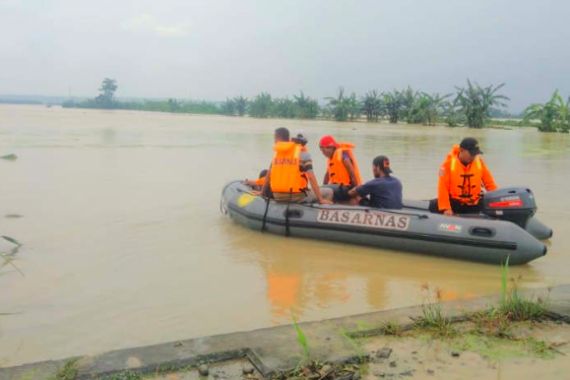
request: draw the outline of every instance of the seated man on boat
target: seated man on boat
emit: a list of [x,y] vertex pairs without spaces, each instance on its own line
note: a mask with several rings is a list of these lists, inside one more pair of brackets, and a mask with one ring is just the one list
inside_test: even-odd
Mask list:
[[375,178],[367,182],[348,191],[348,197],[355,198],[361,197],[368,200],[368,204],[373,207],[389,209],[402,209],[402,183],[395,177],[391,176],[392,171],[390,167],[390,162],[388,157],[381,155],[374,158],[372,165],[373,173]]
[[311,203],[316,201],[321,204],[331,204],[332,195],[332,191],[321,190],[314,175],[311,156],[307,150],[302,145],[290,140],[289,130],[285,128],[279,128],[275,130],[274,137],[275,144],[274,149],[275,153],[262,190],[262,194],[269,194],[271,191],[273,198],[277,201],[290,202],[306,202]]
[[430,201],[430,212],[441,212],[446,215],[476,213],[481,212],[482,188],[488,191],[495,191],[497,187],[493,176],[481,157],[481,152],[478,142],[475,138],[468,137],[463,139],[459,145],[454,145],[452,149],[441,166],[439,171],[438,194],[438,198]]
[[354,203],[352,198],[348,195],[349,191],[362,183],[357,160],[353,152],[354,145],[346,142],[337,143],[333,136],[329,135],[325,135],[321,139],[319,143],[320,150],[327,159],[327,170],[324,178],[323,183],[334,190],[333,198],[334,202],[343,202]]

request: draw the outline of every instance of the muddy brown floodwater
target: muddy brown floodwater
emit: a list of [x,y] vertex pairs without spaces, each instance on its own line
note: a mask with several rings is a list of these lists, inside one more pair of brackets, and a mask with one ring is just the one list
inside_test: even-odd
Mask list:
[[324,160],[315,143],[325,132],[353,142],[366,178],[371,176],[369,163],[378,153],[390,156],[395,175],[402,180],[407,198],[429,198],[435,195],[438,166],[452,144],[469,134],[479,138],[487,161],[500,185],[527,185],[536,192],[540,219],[556,230],[546,257],[511,271],[525,288],[567,283],[570,265],[570,210],[567,193],[570,188],[570,135],[541,134],[531,129],[477,131],[439,127],[311,121],[270,120],[120,111],[70,110],[53,107],[0,105],[0,155],[15,153],[19,158],[14,161],[0,160],[0,234],[13,237],[24,243],[15,261],[25,276],[5,269],[0,276],[0,313],[13,313],[0,316],[0,366],[98,352],[120,348],[290,323],[292,314],[305,321],[411,305],[422,301],[421,284],[439,288],[444,299],[470,298],[500,290],[499,267],[340,244],[265,235],[236,226],[218,211],[221,188],[229,179],[252,178],[271,161],[273,128],[280,126],[307,133],[318,178],[324,174]]

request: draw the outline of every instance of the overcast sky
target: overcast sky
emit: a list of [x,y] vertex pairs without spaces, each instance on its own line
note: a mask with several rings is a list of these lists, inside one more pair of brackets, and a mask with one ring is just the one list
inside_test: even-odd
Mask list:
[[94,96],[103,77],[117,78],[119,86],[118,96],[155,97],[178,97],[217,100],[240,94],[251,96],[263,90],[280,97],[301,91],[318,98],[334,94],[340,85],[360,95],[371,89],[385,90],[410,86],[430,92],[448,93],[469,78],[483,85],[506,82],[504,93],[511,97],[511,110],[518,111],[531,102],[544,101],[558,87],[566,97],[570,94],[570,1],[564,0],[361,0],[206,0],[202,1],[182,0],[92,0],[0,0],[0,94],[20,94]]

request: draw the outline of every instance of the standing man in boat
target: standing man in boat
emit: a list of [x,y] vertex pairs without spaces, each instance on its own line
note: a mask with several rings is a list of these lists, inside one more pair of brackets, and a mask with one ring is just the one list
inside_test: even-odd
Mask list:
[[393,209],[402,209],[402,193],[403,188],[401,182],[396,178],[391,175],[392,171],[390,167],[390,161],[387,156],[381,155],[374,158],[372,165],[373,173],[375,178],[360,186],[355,187],[348,191],[348,196],[355,200],[361,197],[368,200],[370,206],[378,208]]
[[321,204],[331,204],[332,195],[332,191],[321,191],[313,171],[312,159],[308,151],[300,144],[290,140],[290,134],[288,129],[284,128],[277,128],[274,134],[274,149],[275,153],[271,165],[267,174],[265,183],[261,193],[268,194],[270,190],[273,196],[276,201],[290,202],[317,202]]
[[442,213],[446,215],[477,213],[481,211],[482,190],[483,188],[487,191],[495,191],[497,187],[493,176],[481,157],[482,152],[479,147],[479,142],[474,138],[468,137],[463,139],[459,145],[455,145],[450,152],[441,166],[439,171],[438,194],[438,198],[430,201],[430,211]]
[[323,182],[324,185],[330,185],[334,192],[334,196],[333,200],[336,202],[350,202],[351,198],[348,194],[349,190],[361,185],[362,181],[357,160],[353,152],[354,145],[347,142],[337,143],[333,136],[329,135],[325,135],[321,139],[319,143],[320,150],[327,159],[327,170]]

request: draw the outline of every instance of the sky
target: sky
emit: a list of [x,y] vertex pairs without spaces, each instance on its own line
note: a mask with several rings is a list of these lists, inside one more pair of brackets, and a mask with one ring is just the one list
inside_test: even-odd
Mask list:
[[374,89],[381,91],[409,86],[428,92],[450,93],[470,79],[482,85],[507,83],[502,93],[511,98],[510,109],[518,112],[530,103],[546,101],[556,88],[566,97],[570,95],[570,2],[566,0],[345,0],[151,0],[0,0],[0,94],[24,95],[95,96],[103,78],[108,77],[118,80],[118,97],[185,98],[219,100],[238,95],[251,97],[263,90],[280,97],[301,92],[320,100],[335,94],[340,86],[359,95]]

